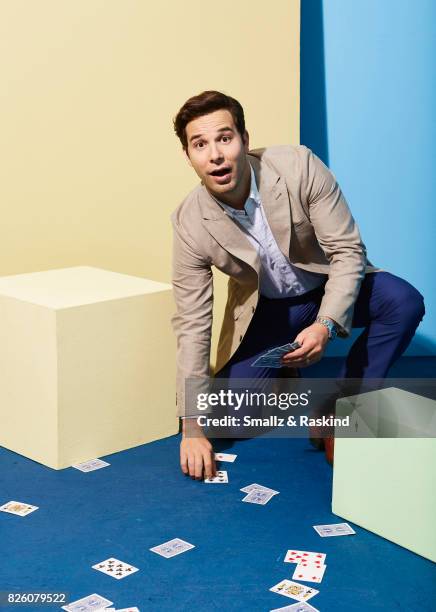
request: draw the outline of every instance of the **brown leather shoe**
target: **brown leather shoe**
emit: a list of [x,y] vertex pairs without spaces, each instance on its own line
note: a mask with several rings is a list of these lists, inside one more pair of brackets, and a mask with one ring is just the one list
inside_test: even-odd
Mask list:
[[[309,429],[309,440],[312,446],[321,451],[325,451],[326,460],[331,465],[333,465],[334,453],[334,430],[332,427],[312,426]],[[330,413],[327,417],[333,417],[334,413]]]
[[309,439],[310,444],[316,449],[320,451],[326,450],[325,449],[324,438],[311,435]]
[[[318,425],[313,426],[309,426],[308,430],[309,434],[309,440],[312,446],[316,448],[317,450],[324,451],[326,447],[326,439],[329,437],[334,435],[334,428],[326,426]],[[321,417],[322,415],[315,413],[311,415],[314,418]],[[335,415],[332,413],[325,415],[328,417],[332,417]]]
[[328,463],[333,466],[334,460],[334,444],[335,440],[334,436],[329,436],[325,438],[324,437],[325,456]]

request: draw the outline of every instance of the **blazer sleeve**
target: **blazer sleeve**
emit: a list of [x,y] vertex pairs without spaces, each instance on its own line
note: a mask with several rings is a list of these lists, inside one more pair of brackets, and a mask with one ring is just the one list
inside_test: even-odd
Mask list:
[[213,303],[213,278],[210,261],[199,250],[192,238],[172,215],[173,233],[172,281],[176,310],[171,322],[177,339],[176,373],[176,399],[178,416],[188,416],[195,413],[192,407],[187,405],[185,394],[185,380],[189,378],[201,378],[208,379],[210,375],[210,357]]
[[357,226],[335,177],[323,162],[309,149],[305,148],[307,156],[303,176],[309,214],[318,242],[329,261],[329,273],[318,315],[332,318],[339,325],[338,336],[347,337],[351,330],[354,307],[365,271],[367,261],[366,250]]

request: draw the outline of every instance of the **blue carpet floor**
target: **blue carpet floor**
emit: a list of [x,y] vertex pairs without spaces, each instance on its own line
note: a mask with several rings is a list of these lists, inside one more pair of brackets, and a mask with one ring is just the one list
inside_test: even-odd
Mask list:
[[[267,590],[290,575],[293,566],[282,562],[288,548],[326,552],[328,567],[318,595],[310,601],[321,611],[346,612],[369,610],[434,610],[436,570],[434,564],[371,533],[356,527],[356,536],[320,539],[311,525],[339,521],[330,511],[332,471],[321,454],[311,448],[305,440],[255,439],[235,442],[231,450],[239,455],[234,464],[222,464],[229,472],[229,485],[208,485],[182,476],[178,470],[178,440],[177,436],[106,457],[111,466],[85,474],[72,468],[57,472],[5,450],[0,453],[2,476],[2,504],[12,499],[37,505],[41,508],[24,518],[4,513],[0,514],[0,529],[3,564],[0,590],[68,591],[71,601],[95,592],[112,600],[118,608],[136,605],[143,611],[266,611],[292,602]],[[92,565],[112,556],[138,567],[140,571],[119,582],[92,569]],[[265,507],[242,503],[240,488],[254,481],[281,491]],[[195,545],[194,549],[170,560],[149,552],[149,548],[177,536]],[[13,605],[4,610],[17,610]]]
[[[113,601],[116,609],[136,605],[141,611],[264,612],[294,603],[291,599],[270,592],[269,588],[285,578],[291,578],[294,566],[282,561],[288,548],[327,552],[327,569],[322,583],[314,586],[321,592],[309,602],[322,612],[436,610],[436,565],[355,525],[356,535],[336,538],[320,538],[311,526],[341,521],[331,511],[332,470],[322,455],[302,439],[255,439],[233,442],[230,451],[238,455],[235,463],[220,464],[229,474],[229,485],[210,485],[183,477],[178,466],[179,436],[169,438],[105,457],[111,466],[86,474],[72,468],[55,471],[0,447],[0,505],[10,500],[22,501],[39,506],[38,510],[24,518],[0,512],[0,544],[3,561],[1,570],[0,591],[66,591],[70,602],[95,592]],[[91,566],[109,557],[114,557],[138,567],[140,571],[119,581],[94,570]],[[265,506],[242,503],[241,487],[255,482],[281,491]],[[151,547],[177,537],[196,545],[194,549],[171,559],[165,559],[149,551]],[[39,611],[52,608],[9,605],[0,610]],[[229,442],[221,441],[216,450],[229,448]]]

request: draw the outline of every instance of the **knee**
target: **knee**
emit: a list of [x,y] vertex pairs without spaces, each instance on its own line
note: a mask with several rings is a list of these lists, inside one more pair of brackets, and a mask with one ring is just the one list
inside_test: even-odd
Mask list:
[[412,327],[416,328],[422,320],[425,314],[425,308],[424,299],[420,292],[407,282],[398,296],[398,311],[401,316],[401,320],[405,327]]

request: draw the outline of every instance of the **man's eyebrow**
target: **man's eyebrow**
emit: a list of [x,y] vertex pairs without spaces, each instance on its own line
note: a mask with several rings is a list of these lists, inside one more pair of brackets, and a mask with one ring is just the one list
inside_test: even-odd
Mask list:
[[[234,132],[233,128],[229,127],[225,126],[227,127],[220,128],[216,131],[220,132],[229,131]],[[189,142],[192,142],[193,140],[202,136],[202,134],[194,134],[196,135],[192,135],[189,139]]]

